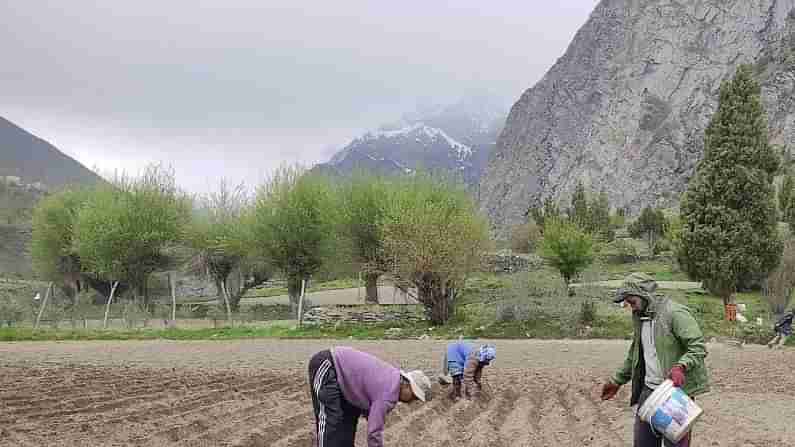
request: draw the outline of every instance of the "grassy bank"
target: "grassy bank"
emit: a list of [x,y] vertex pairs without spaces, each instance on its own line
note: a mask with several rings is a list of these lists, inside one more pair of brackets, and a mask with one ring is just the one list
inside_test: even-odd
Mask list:
[[[197,329],[170,329],[96,330],[48,329],[35,331],[31,328],[0,328],[0,341],[93,340],[219,340],[261,338],[281,338],[286,339],[315,338],[374,340],[389,338],[415,339],[420,338],[446,339],[467,338],[521,339],[628,339],[632,333],[631,317],[628,311],[611,304],[604,299],[595,303],[595,312],[586,322],[579,306],[564,301],[555,306],[541,300],[537,302],[530,301],[526,308],[512,308],[503,301],[493,302],[476,301],[459,305],[455,316],[446,326],[433,327],[426,323],[341,324],[298,328],[293,325],[249,326]],[[752,343],[765,343],[773,336],[769,321],[765,320],[762,326],[755,325],[755,319],[766,314],[766,307],[758,294],[743,294],[737,300],[747,305],[746,317],[750,320],[747,324],[726,322],[723,318],[723,306],[717,298],[701,293],[676,291],[671,293],[671,298],[689,306],[700,323],[707,339],[737,339]],[[591,297],[567,298],[571,302],[587,302]]]

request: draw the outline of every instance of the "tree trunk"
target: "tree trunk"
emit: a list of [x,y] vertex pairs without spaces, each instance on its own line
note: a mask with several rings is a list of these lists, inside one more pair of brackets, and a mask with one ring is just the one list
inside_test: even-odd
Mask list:
[[43,314],[51,292],[54,283],[50,282],[45,293],[45,296],[41,306],[35,322],[34,329],[36,331],[39,327],[41,318]]
[[365,304],[379,304],[378,289],[377,281],[380,275],[375,273],[368,273],[364,275],[365,283]]
[[289,299],[290,305],[290,309],[291,313],[297,317],[298,307],[298,302],[300,297],[302,280],[303,278],[297,275],[293,276],[289,276],[287,282]]
[[304,309],[304,303],[306,292],[306,282],[304,279],[301,283],[301,290],[299,299],[298,310],[298,323],[299,327],[302,326]]
[[222,292],[224,299],[226,309],[227,313],[227,319],[230,324],[231,324],[232,320],[232,315],[231,308],[229,300],[229,296],[225,280],[223,283],[222,281]]
[[176,286],[177,272],[169,272],[169,279],[171,292],[172,302],[172,316],[171,314],[172,325],[176,326]]
[[416,282],[418,296],[418,300],[423,304],[430,320],[432,325],[444,325],[449,319],[452,313],[453,307],[453,289],[440,279],[438,275],[434,274],[424,274],[420,281]]
[[112,286],[110,292],[106,307],[103,323],[103,329],[107,329],[107,326],[110,309],[115,292],[119,282],[115,281]]

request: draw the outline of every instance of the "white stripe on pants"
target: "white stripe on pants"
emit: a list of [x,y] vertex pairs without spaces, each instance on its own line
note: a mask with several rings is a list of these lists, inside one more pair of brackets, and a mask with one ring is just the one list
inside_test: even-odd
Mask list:
[[318,447],[324,447],[326,416],[325,407],[319,396],[320,388],[331,366],[331,362],[326,358],[316,372],[313,385],[313,389],[319,406],[319,411],[317,432],[318,442]]

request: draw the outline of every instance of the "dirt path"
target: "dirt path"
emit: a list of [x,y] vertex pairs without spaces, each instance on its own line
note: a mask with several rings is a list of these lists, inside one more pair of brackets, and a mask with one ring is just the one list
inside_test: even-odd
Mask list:
[[[330,345],[327,341],[250,340],[225,342],[92,342],[0,344],[0,446],[167,446],[310,447],[313,422],[306,386],[305,363],[311,354]],[[628,344],[614,341],[498,341],[498,362],[485,372],[489,395],[481,401],[452,403],[437,391],[435,400],[425,405],[401,405],[389,416],[386,433],[387,446],[631,446],[631,413],[625,388],[617,401],[605,403],[598,400],[598,384],[622,359]],[[769,351],[762,347],[734,348],[711,344],[709,362],[713,380],[713,392],[698,400],[707,412],[695,431],[699,445],[720,446],[782,446],[795,444],[795,377],[795,351]],[[420,367],[434,373],[445,342],[400,342],[348,343],[408,368]],[[365,421],[361,422],[356,447],[365,447]]]

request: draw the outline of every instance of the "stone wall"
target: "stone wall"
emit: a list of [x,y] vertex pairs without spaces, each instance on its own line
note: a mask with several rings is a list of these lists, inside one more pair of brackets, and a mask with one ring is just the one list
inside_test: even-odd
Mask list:
[[335,307],[315,307],[307,311],[304,315],[304,324],[331,324],[342,323],[375,324],[389,322],[419,322],[427,319],[421,309],[417,306],[352,306],[350,307],[339,306]]

